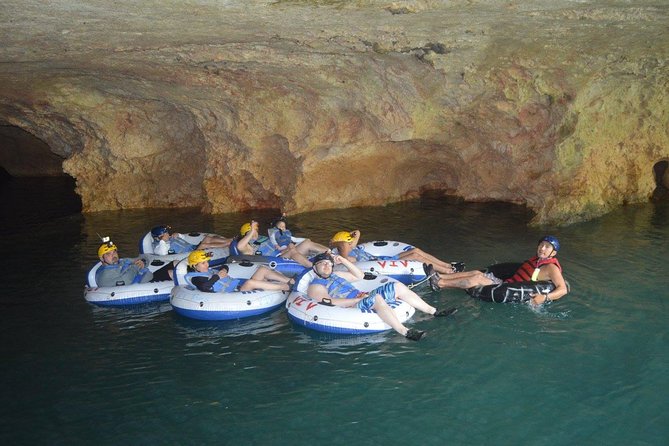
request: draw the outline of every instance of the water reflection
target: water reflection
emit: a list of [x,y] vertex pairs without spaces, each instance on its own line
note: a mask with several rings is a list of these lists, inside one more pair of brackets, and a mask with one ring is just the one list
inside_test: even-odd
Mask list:
[[[285,330],[288,324],[284,308],[279,308],[271,313],[247,318],[224,321],[203,321],[186,318],[174,313],[173,320],[178,330],[179,334],[190,341],[197,340],[196,343],[202,341],[206,343],[215,340],[225,337],[232,337],[265,335]],[[196,345],[192,343],[188,345]]]
[[93,317],[93,322],[99,327],[104,327],[105,330],[112,332],[124,330],[140,329],[151,324],[160,323],[160,319],[164,313],[172,312],[172,306],[167,302],[156,302],[147,304],[115,307],[104,307],[88,304]]

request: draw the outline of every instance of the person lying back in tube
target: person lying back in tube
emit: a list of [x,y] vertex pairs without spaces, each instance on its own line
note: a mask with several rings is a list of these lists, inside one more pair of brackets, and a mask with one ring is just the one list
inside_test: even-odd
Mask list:
[[[448,308],[440,310],[426,303],[414,292],[400,282],[389,282],[369,292],[361,292],[349,282],[364,279],[364,273],[345,257],[338,255],[333,256],[328,252],[314,256],[310,282],[307,289],[307,296],[323,304],[342,307],[356,307],[360,310],[365,311],[374,310],[380,319],[400,334],[411,340],[418,341],[425,335],[425,331],[405,327],[390,306],[395,300],[400,300],[425,313],[438,317],[448,316],[456,312],[456,308]],[[334,264],[343,264],[348,270],[333,272]]]
[[[345,257],[352,262],[375,260],[379,259],[358,246],[359,241],[361,234],[357,229],[350,232],[346,231],[340,231],[334,234],[330,242],[330,246],[333,253],[341,255]],[[383,257],[383,259],[406,260],[422,262],[427,275],[433,270],[442,274],[449,274],[464,270],[464,264],[461,262],[446,262],[418,248],[414,247],[413,248],[399,253],[391,257]]]
[[209,268],[209,261],[212,255],[202,250],[195,250],[189,254],[187,262],[189,272],[186,275],[187,280],[191,282],[198,290],[211,293],[218,292],[248,291],[255,290],[276,290],[289,291],[291,287],[294,283],[294,279],[289,278],[277,271],[261,266],[255,271],[252,277],[243,282],[228,275],[228,265],[223,265],[220,271]]
[[153,274],[147,269],[143,260],[139,259],[119,258],[117,247],[113,242],[108,239],[102,243],[98,249],[98,256],[102,264],[96,273],[96,281],[99,287],[110,287],[150,282],[154,279]]
[[500,284],[504,282],[511,283],[534,281],[551,281],[555,286],[554,290],[545,294],[536,293],[531,296],[530,302],[535,305],[541,305],[561,298],[568,293],[568,287],[564,279],[561,266],[556,256],[561,247],[557,237],[547,235],[539,240],[535,256],[525,261],[510,279],[503,280],[490,273],[486,273],[477,270],[452,274],[440,277],[436,272],[430,279],[430,284],[434,290],[445,288],[455,288],[466,289],[474,287]]
[[224,248],[229,246],[231,240],[215,234],[207,234],[197,246],[190,243],[182,237],[180,233],[174,232],[169,225],[158,225],[151,229],[153,253],[159,255],[176,254],[190,252],[196,249]]

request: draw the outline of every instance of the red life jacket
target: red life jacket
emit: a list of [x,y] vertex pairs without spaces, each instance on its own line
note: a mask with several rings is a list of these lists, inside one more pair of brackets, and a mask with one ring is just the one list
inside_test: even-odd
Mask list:
[[553,257],[545,259],[539,259],[537,256],[525,261],[515,273],[512,277],[508,278],[503,282],[510,283],[523,282],[532,281],[532,276],[535,270],[546,264],[555,264],[562,272],[562,269],[557,258]]

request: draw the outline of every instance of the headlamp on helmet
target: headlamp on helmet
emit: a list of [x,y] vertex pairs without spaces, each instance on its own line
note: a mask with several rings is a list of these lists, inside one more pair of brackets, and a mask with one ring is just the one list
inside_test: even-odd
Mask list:
[[98,256],[100,259],[101,257],[109,252],[117,250],[117,248],[115,244],[111,241],[109,237],[103,237],[102,239],[103,243],[99,246],[98,251]]

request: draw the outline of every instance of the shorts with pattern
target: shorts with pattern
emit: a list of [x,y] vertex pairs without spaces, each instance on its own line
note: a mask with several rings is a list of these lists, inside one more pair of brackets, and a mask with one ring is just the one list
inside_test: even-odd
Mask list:
[[361,300],[357,303],[357,307],[362,310],[371,310],[375,302],[375,297],[378,293],[387,303],[392,303],[396,302],[395,293],[395,286],[393,282],[390,282],[369,292],[368,296]]

